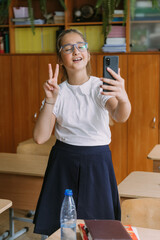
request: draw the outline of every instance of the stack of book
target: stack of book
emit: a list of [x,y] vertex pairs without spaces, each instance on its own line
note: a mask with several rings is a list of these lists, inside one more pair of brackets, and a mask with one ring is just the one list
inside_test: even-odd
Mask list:
[[112,26],[112,28],[106,40],[106,44],[103,45],[102,50],[104,52],[126,52],[126,31],[125,26]]
[[114,10],[113,18],[113,22],[123,21],[124,19],[124,10]]
[[149,21],[154,20],[160,20],[160,9],[158,8],[144,8],[140,7],[142,8],[136,8],[134,18],[134,20],[138,21],[142,21],[149,20]]
[[[31,25],[31,21],[29,16],[28,7],[17,7],[19,8],[13,7],[14,16],[15,17],[11,19],[12,21],[12,23],[13,21],[15,25]],[[45,22],[45,20],[43,19],[34,19],[34,23],[35,25],[38,24],[44,24]],[[31,10],[33,13],[33,8]]]
[[82,240],[112,240],[137,240],[139,239],[138,233],[136,229],[129,225],[125,226],[123,226],[121,222],[116,220],[87,220],[83,221],[86,223],[82,224],[78,224],[78,226]]
[[160,20],[160,8],[153,8],[152,5],[152,1],[137,1],[136,3],[136,7],[134,15],[134,20],[141,21],[150,20],[148,21],[155,20]]
[[55,15],[53,16],[54,22],[55,24],[64,23],[65,21],[65,17],[64,12],[60,11],[55,11]]
[[[25,18],[12,18],[12,22],[16,23],[14,24],[17,25],[31,25],[31,22],[29,17]],[[40,24],[44,24],[45,22],[45,20],[43,19],[35,19],[34,22],[35,25],[38,24],[36,25]]]

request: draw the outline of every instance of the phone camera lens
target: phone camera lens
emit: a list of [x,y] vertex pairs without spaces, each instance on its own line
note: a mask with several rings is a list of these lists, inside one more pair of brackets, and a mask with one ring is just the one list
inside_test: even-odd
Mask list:
[[109,66],[110,64],[110,58],[106,58],[106,65]]

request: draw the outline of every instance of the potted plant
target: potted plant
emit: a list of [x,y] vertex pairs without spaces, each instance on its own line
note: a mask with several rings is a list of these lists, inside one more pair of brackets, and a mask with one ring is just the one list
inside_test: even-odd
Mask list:
[[[96,7],[97,10],[101,8],[102,12],[103,30],[104,37],[104,41],[106,40],[107,36],[111,29],[111,23],[113,19],[114,10],[118,7],[121,2],[123,4],[124,12],[124,23],[126,22],[128,5],[128,0],[97,0]],[[136,3],[136,0],[130,0],[130,4],[131,16],[133,19],[134,15]],[[151,0],[152,2],[152,6],[156,8],[159,7],[159,0]]]
[[8,19],[8,9],[11,2],[11,0],[0,0],[0,24],[5,24],[6,22],[7,17]]

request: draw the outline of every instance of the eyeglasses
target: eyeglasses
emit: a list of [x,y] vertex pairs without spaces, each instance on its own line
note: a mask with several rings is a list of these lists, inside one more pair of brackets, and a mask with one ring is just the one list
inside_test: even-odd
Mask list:
[[62,46],[61,47],[59,51],[60,53],[62,49],[65,54],[69,54],[73,52],[74,51],[74,47],[75,47],[81,52],[85,51],[88,47],[88,43],[84,42],[79,42],[75,44],[66,44]]

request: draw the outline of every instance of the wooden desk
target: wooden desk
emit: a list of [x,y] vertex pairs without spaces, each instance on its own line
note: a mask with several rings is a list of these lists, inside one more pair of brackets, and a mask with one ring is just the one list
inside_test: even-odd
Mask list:
[[0,199],[0,214],[12,206],[12,201],[5,199]]
[[46,167],[47,166],[48,156],[43,156],[29,155],[13,153],[0,153],[0,198],[9,199],[13,202],[13,208],[28,210],[35,210],[37,202],[41,188]]
[[153,161],[153,172],[159,172],[160,174],[160,144],[159,144],[155,145],[155,146],[148,155],[147,157],[148,159],[152,159]]
[[0,153],[0,198],[5,198],[9,199],[13,202],[13,206],[10,210],[9,214],[10,226],[9,235],[10,233],[10,239],[15,239],[27,231],[29,230],[25,226],[24,228],[15,233],[14,230],[14,220],[26,222],[32,222],[32,219],[23,218],[15,217],[13,208],[22,209],[27,210],[35,210],[40,192],[42,185],[44,175],[48,160],[48,156],[28,155],[24,154],[10,153]]
[[121,202],[121,204],[123,200],[131,198],[140,198],[147,197],[156,198],[160,198],[160,175],[159,173],[149,172],[137,171],[135,171],[131,173],[118,185],[119,194]]
[[[140,240],[159,240],[160,238],[160,230],[151,229],[136,227],[137,230],[140,238]],[[57,231],[48,238],[46,239],[49,240],[60,240],[60,229]],[[77,231],[77,240],[81,240],[81,238],[78,228]],[[84,221],[82,220],[78,220],[77,223],[84,223]]]
[[[11,201],[7,199],[0,199],[0,214],[4,212],[6,210],[12,206],[12,201]],[[9,232],[7,231],[5,232],[1,235],[0,236],[0,240],[5,239],[9,236]]]

